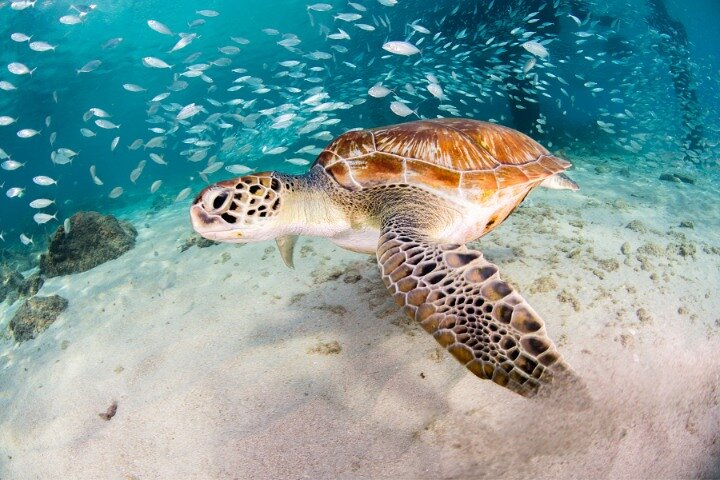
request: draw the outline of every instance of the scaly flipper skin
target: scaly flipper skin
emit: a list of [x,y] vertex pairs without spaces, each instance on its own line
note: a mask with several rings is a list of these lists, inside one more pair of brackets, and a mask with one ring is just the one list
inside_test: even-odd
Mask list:
[[384,222],[377,252],[377,256],[384,283],[399,305],[458,360],[480,378],[489,379],[527,397],[532,397],[551,383],[576,379],[575,375],[561,357],[553,343],[548,337],[542,319],[512,287],[500,279],[497,266],[487,261],[480,252],[468,249],[464,245],[436,244],[426,239],[410,221],[396,217]]

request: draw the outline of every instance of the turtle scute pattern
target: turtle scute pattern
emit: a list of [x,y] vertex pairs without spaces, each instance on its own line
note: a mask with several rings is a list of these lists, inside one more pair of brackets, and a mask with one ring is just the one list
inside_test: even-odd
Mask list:
[[507,283],[500,279],[497,267],[484,259],[482,253],[468,249],[462,245],[426,243],[415,229],[395,222],[388,222],[382,231],[377,256],[385,283],[398,304],[458,360],[480,378],[489,379],[527,397],[533,397],[544,384],[552,383],[554,375],[572,376],[572,372],[563,360],[546,333],[543,321],[516,291]]
[[484,198],[485,194],[516,185],[534,183],[569,168],[570,163],[552,155],[542,146],[522,133],[498,125],[466,119],[442,119],[411,122],[368,130],[349,131],[331,142],[316,160],[341,186],[351,190],[356,190],[388,183],[401,183],[420,184],[447,191],[461,191]]

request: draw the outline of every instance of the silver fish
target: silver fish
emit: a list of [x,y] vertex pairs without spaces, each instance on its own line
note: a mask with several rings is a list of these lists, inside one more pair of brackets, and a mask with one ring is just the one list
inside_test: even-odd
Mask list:
[[12,187],[6,191],[6,196],[10,198],[20,198],[24,195],[25,189],[21,187]]
[[57,220],[57,216],[56,218],[57,213],[53,215],[51,215],[44,213],[36,213],[33,217],[33,218],[38,225],[43,224],[48,222],[49,221],[54,219]]
[[11,82],[5,81],[0,81],[0,89],[1,89],[5,91],[10,91],[18,89]]
[[151,193],[155,193],[160,187],[162,184],[162,180],[156,180],[151,184],[150,191]]
[[417,113],[412,110],[405,104],[401,102],[397,101],[393,101],[390,105],[391,111],[397,115],[402,117],[406,117],[413,113]]
[[0,116],[0,126],[6,126],[11,124],[17,122],[18,118],[13,118],[9,116]]
[[56,184],[58,182],[50,177],[41,175],[33,177],[33,182],[38,185],[43,186],[48,186]]
[[391,90],[379,83],[370,88],[368,91],[369,95],[375,98],[382,98],[386,96],[391,93]]
[[187,187],[179,192],[175,199],[176,202],[182,201],[188,197],[192,191],[191,187]]
[[67,15],[60,17],[59,22],[65,25],[76,25],[82,23],[83,21],[81,17],[74,15]]
[[28,74],[32,75],[32,74],[37,68],[30,69],[25,65],[21,63],[17,62],[12,62],[7,65],[7,70],[16,75],[23,75]]
[[523,48],[537,57],[544,59],[549,56],[549,53],[545,47],[539,43],[534,41],[529,41],[522,44]]
[[50,205],[55,203],[55,200],[46,199],[44,198],[39,198],[41,199],[36,199],[30,202],[29,206],[32,208],[39,209],[44,208]]
[[341,13],[333,17],[337,20],[340,20],[348,22],[352,22],[358,20],[362,18],[362,15],[355,13]]
[[55,51],[57,45],[53,46],[46,42],[42,41],[36,41],[29,43],[29,48],[34,51],[38,52]]
[[202,106],[200,106],[192,102],[191,104],[184,106],[177,115],[176,118],[178,120],[182,120],[194,116],[202,110]]
[[117,125],[112,122],[109,121],[104,119],[96,119],[94,123],[99,127],[105,129],[116,129],[120,128],[120,125]]
[[239,175],[243,175],[252,171],[252,169],[251,168],[244,165],[238,164],[232,164],[234,165],[229,165],[225,166],[225,170],[232,174]]
[[109,198],[114,199],[120,197],[123,193],[124,192],[123,188],[118,186],[118,187],[113,188],[109,194]]
[[391,53],[400,55],[409,56],[420,53],[420,50],[414,45],[408,42],[404,41],[390,41],[383,44],[382,48],[387,51]]
[[76,71],[78,74],[83,73],[89,73],[96,70],[102,64],[102,60],[92,60],[88,62],[84,65],[84,66],[77,70]]
[[154,57],[144,57],[142,60],[143,65],[150,68],[168,68],[169,70],[173,66],[168,64],[161,59]]
[[16,33],[12,33],[11,35],[11,39],[16,42],[22,43],[23,42],[29,41],[32,37],[27,35],[23,33],[18,32]]
[[173,35],[172,31],[165,25],[162,23],[158,21],[154,20],[148,20],[147,23],[150,28],[155,31],[162,34],[167,35]]
[[218,12],[214,10],[204,9],[205,10],[201,10],[194,12],[199,15],[210,18],[215,17],[219,15],[219,12]]
[[17,136],[21,138],[30,138],[35,136],[39,134],[41,132],[33,129],[22,129],[17,132]]
[[186,35],[179,40],[168,53],[171,53],[186,47],[187,46],[196,38],[197,38],[197,34],[192,33],[194,34],[190,34]]
[[4,161],[0,166],[3,169],[7,171],[13,171],[18,169],[24,166],[26,164],[13,160],[9,159],[9,160]]
[[133,92],[142,92],[146,91],[146,89],[138,85],[134,84],[123,84],[123,88],[128,91]]

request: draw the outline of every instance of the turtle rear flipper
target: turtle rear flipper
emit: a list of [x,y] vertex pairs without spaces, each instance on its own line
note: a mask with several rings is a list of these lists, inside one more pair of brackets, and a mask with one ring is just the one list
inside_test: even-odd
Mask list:
[[463,245],[437,244],[427,240],[411,223],[396,219],[385,222],[379,242],[377,257],[384,282],[398,304],[459,361],[480,378],[489,379],[528,398],[549,390],[546,386],[571,383],[586,397],[583,384],[564,361],[545,331],[544,322],[512,286],[500,279],[497,266],[485,260],[481,252],[468,249]]

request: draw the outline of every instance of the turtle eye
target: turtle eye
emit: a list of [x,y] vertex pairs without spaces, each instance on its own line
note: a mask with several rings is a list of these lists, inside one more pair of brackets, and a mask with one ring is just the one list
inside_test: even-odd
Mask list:
[[202,197],[202,202],[205,209],[208,213],[215,214],[220,213],[227,210],[232,198],[227,189],[219,188],[209,188]]

